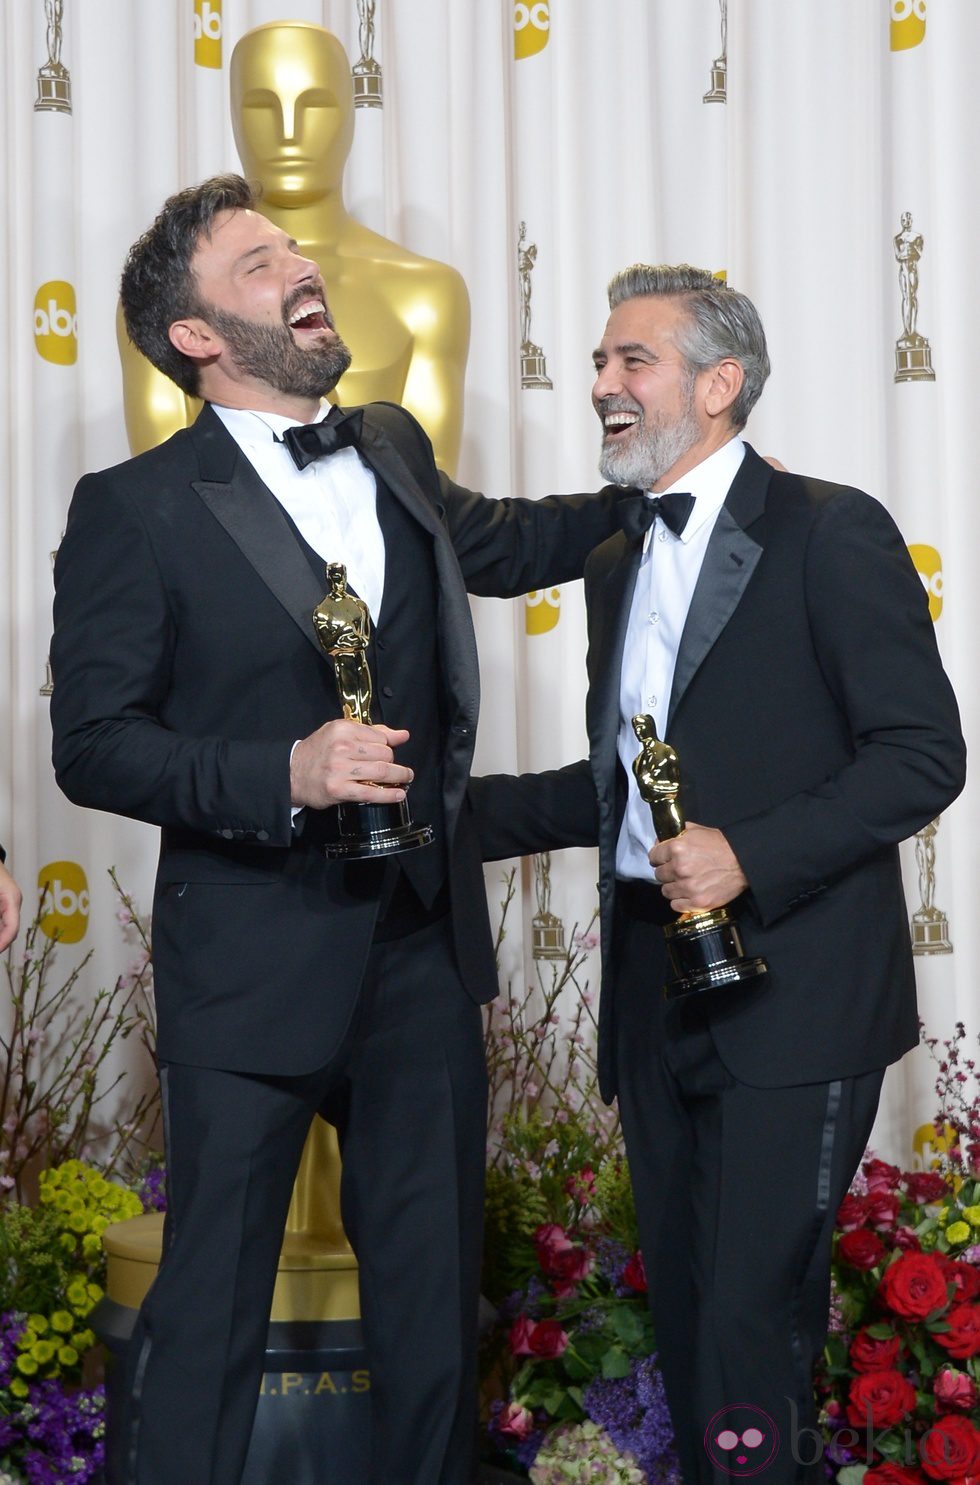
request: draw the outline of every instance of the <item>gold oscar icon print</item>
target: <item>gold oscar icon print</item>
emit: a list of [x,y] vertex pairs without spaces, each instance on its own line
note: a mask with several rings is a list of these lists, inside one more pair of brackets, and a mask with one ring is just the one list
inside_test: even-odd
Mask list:
[[45,679],[39,691],[40,697],[50,698],[53,694],[53,677],[49,656],[45,663]]
[[44,0],[48,57],[37,72],[38,93],[34,103],[34,110],[72,113],[70,73],[62,62],[64,0]]
[[535,887],[536,911],[532,921],[532,957],[536,960],[562,960],[566,958],[564,923],[550,910],[551,890],[550,865],[550,851],[534,855],[533,862]]
[[703,103],[727,103],[727,44],[728,16],[727,12],[728,0],[719,0],[721,12],[721,53],[713,62],[711,72],[711,87],[703,96]]
[[935,842],[941,817],[940,815],[915,835],[915,858],[918,875],[919,906],[913,914],[911,922],[912,950],[915,955],[945,954],[953,951],[946,914],[935,905],[935,867],[936,855]]
[[553,383],[547,375],[546,358],[540,346],[534,343],[531,337],[531,312],[532,274],[537,258],[537,245],[527,242],[526,222],[521,221],[519,230],[518,253],[518,268],[521,302],[521,386],[525,389],[553,389]]
[[926,0],[890,0],[890,50],[895,51],[908,50],[918,46],[924,41],[926,32]]
[[525,59],[541,52],[548,44],[550,29],[550,5],[544,0],[536,0],[536,3],[516,3],[514,9],[514,53],[515,61]]
[[544,590],[531,590],[525,596],[525,632],[529,635],[536,635],[546,633],[556,628],[559,622],[561,596],[559,587],[552,587]]
[[917,331],[919,273],[919,262],[923,253],[924,241],[922,234],[913,231],[911,212],[902,213],[900,231],[893,239],[895,256],[899,266],[899,279],[902,309],[903,333],[895,343],[896,367],[894,378],[895,382],[935,380],[929,341]]
[[942,563],[940,553],[935,547],[925,544],[909,544],[908,551],[925,589],[928,598],[930,617],[936,623],[942,614],[944,585]]
[[375,36],[375,19],[376,0],[356,0],[359,20],[359,43],[362,53],[352,69],[355,107],[383,107],[383,83],[381,66],[373,56]]

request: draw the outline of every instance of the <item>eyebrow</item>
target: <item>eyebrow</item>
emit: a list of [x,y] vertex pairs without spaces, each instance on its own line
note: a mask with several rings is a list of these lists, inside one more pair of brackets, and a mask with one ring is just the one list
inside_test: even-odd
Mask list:
[[[249,260],[272,250],[272,244],[265,242],[243,252],[235,261],[233,266],[236,268],[248,262]],[[298,250],[298,244],[295,238],[289,238],[286,245],[291,252]]]
[[[641,342],[616,343],[612,348],[613,352],[622,355],[634,354],[638,352],[652,359],[659,359],[658,354],[652,348]],[[593,360],[608,357],[608,352],[601,347],[592,352]]]

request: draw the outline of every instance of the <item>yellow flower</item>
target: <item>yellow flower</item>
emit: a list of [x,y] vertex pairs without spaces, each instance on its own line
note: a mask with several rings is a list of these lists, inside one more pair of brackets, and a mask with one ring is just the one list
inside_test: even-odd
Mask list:
[[19,1355],[16,1362],[17,1369],[23,1376],[35,1376],[38,1370],[38,1362],[30,1355],[26,1353]]
[[63,1345],[58,1350],[57,1354],[59,1363],[66,1368],[71,1368],[77,1365],[79,1360],[79,1352],[73,1347],[69,1345]]
[[980,1227],[980,1205],[973,1205],[968,1207],[963,1208],[963,1217],[973,1225],[971,1226]]
[[51,1339],[43,1339],[38,1341],[32,1346],[30,1354],[38,1364],[42,1366],[48,1363],[54,1357],[57,1347]]
[[90,1306],[87,1283],[83,1277],[79,1276],[69,1283],[66,1293],[68,1302],[76,1313],[85,1313]]
[[69,1229],[77,1234],[81,1234],[87,1231],[89,1226],[89,1222],[87,1214],[83,1211],[69,1213],[67,1225]]
[[58,1310],[53,1313],[50,1318],[51,1328],[55,1331],[62,1334],[66,1334],[70,1333],[74,1325],[74,1319],[70,1312],[63,1310]]
[[947,1240],[951,1243],[956,1244],[961,1244],[969,1240],[971,1233],[971,1229],[968,1223],[961,1221],[957,1221],[947,1226],[946,1231]]
[[103,1296],[103,1291],[97,1283],[90,1282],[86,1285],[90,1303],[93,1306],[99,1302]]
[[15,1377],[9,1382],[8,1390],[12,1396],[23,1399],[27,1397],[29,1392],[28,1384],[21,1377]]
[[90,1329],[86,1328],[74,1334],[71,1339],[72,1345],[77,1351],[82,1352],[87,1350],[95,1344],[96,1338],[94,1332]]
[[28,1315],[27,1326],[39,1336],[45,1334],[50,1326],[48,1320],[43,1314],[37,1313]]

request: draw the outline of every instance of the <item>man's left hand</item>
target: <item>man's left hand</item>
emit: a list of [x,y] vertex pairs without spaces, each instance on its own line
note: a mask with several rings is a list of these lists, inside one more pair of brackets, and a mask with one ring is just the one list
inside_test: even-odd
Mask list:
[[656,844],[648,853],[657,881],[673,909],[680,913],[722,907],[748,888],[748,882],[735,855],[723,833],[717,829],[689,823],[680,836]]

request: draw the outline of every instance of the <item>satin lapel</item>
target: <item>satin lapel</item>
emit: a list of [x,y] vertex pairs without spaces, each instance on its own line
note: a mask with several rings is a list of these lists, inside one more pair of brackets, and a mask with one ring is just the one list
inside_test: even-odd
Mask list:
[[745,457],[718,517],[707,546],[677,654],[666,730],[668,734],[680,701],[696,673],[737,607],[763,550],[759,532],[750,535],[746,529],[763,515],[771,470],[747,445]]
[[628,538],[624,535],[610,539],[607,571],[591,582],[589,597],[590,621],[589,689],[588,726],[594,771],[600,794],[614,790],[620,710],[620,677],[631,603],[642,552],[642,538]]
[[206,407],[192,429],[203,476],[192,486],[322,659],[323,654],[313,627],[312,612],[327,591],[326,577],[318,584],[278,502],[210,408]]

